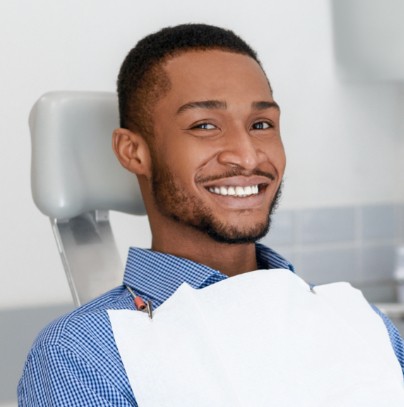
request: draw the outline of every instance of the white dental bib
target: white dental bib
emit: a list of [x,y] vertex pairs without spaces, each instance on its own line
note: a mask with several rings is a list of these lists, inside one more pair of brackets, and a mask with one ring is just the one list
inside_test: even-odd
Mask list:
[[255,271],[227,279],[197,291],[184,283],[169,299],[156,309],[152,321],[145,313],[127,310],[108,310],[116,343],[139,407],[234,407],[238,406],[267,407],[382,407],[404,407],[403,375],[382,320],[367,303],[360,292],[345,282],[316,286],[314,294],[305,282],[289,270],[277,269]]

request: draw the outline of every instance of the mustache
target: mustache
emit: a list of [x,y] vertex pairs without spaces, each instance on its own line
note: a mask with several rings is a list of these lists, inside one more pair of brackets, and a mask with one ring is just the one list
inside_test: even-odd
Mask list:
[[274,181],[275,177],[272,173],[264,171],[257,169],[250,171],[246,171],[240,168],[233,168],[221,174],[208,176],[204,177],[197,177],[196,180],[197,183],[203,183],[215,181],[237,176],[251,177],[252,176],[262,176],[267,178],[272,181]]

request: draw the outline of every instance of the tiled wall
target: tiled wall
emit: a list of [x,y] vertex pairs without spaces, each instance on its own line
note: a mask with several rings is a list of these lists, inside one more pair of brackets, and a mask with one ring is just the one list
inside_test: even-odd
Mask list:
[[270,233],[261,241],[285,256],[294,264],[299,275],[309,282],[318,284],[335,281],[348,281],[362,290],[369,300],[373,302],[387,302],[394,301],[396,296],[393,274],[395,268],[397,247],[404,243],[404,204],[382,204],[384,205],[360,206],[291,210],[278,210],[273,217]]

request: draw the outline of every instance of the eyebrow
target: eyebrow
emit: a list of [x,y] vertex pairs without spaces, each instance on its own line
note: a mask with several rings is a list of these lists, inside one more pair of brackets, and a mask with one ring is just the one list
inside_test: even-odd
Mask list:
[[[188,110],[200,108],[201,109],[219,109],[223,110],[227,108],[226,102],[217,100],[207,100],[205,101],[195,101],[189,102],[183,105],[177,110],[177,114],[180,114]],[[253,110],[258,110],[273,109],[280,110],[279,106],[276,102],[272,101],[258,101],[252,103],[251,106]]]
[[222,109],[222,110],[227,108],[227,104],[225,102],[217,100],[208,100],[204,101],[194,101],[187,103],[183,105],[177,110],[177,114],[179,114],[191,109],[199,108],[204,109]]
[[260,110],[271,109],[275,109],[279,111],[280,109],[279,105],[274,101],[259,101],[257,102],[253,102],[252,105],[251,104],[253,110]]

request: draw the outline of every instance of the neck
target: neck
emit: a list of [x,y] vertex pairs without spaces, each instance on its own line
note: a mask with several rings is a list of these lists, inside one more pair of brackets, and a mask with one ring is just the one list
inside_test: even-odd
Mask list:
[[175,227],[168,233],[160,229],[155,234],[152,227],[152,249],[164,253],[170,254],[188,259],[205,265],[221,272],[229,276],[232,276],[257,269],[256,250],[254,243],[244,244],[238,244],[220,243],[215,241],[205,233],[199,231],[189,227],[186,231],[181,227],[181,233],[176,233]]

